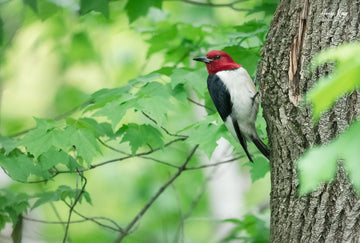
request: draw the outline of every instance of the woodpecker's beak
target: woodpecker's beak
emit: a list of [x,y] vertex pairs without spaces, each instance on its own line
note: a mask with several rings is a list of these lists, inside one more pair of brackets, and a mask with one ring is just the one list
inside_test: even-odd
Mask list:
[[209,58],[205,56],[203,57],[199,57],[193,58],[193,60],[202,62],[207,63],[209,63],[213,61],[214,60]]

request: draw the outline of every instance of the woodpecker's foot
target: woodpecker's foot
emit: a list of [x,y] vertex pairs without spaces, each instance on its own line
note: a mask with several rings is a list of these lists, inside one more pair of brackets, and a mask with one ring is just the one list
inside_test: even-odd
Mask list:
[[257,93],[252,97],[252,100],[256,100],[255,99],[259,94],[259,92],[255,92]]

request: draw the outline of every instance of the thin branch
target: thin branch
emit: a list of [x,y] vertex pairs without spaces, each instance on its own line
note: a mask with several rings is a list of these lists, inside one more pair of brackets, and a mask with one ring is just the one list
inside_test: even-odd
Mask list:
[[199,166],[189,167],[185,169],[188,170],[194,170],[206,168],[210,167],[214,167],[219,165],[233,162],[239,159],[245,157],[243,156],[239,156],[228,160],[218,162],[210,164],[207,164]]
[[175,238],[174,242],[176,243],[179,242],[179,237],[182,236],[182,241],[180,242],[184,242],[183,238],[184,234],[184,218],[183,211],[181,205],[181,199],[177,189],[174,183],[171,185],[175,193],[176,199],[178,206],[178,210],[180,218],[180,222],[177,232],[176,230]]
[[[51,207],[54,212],[55,215],[60,222],[62,221],[62,219],[56,207],[55,206],[53,201],[51,201],[50,204]],[[63,230],[65,231],[65,225],[62,225]]]
[[[34,222],[46,224],[68,224],[68,222],[62,221],[50,221],[37,219],[31,218],[24,216],[23,215],[23,219]],[[87,221],[87,219],[84,219],[80,220],[76,220],[70,221],[70,224],[78,223],[82,223]]]
[[236,4],[247,1],[248,0],[239,0],[228,3],[222,4],[217,4],[209,2],[200,2],[189,0],[163,0],[166,1],[175,1],[187,3],[196,5],[200,6],[213,7],[228,7],[234,10],[239,11],[249,11],[252,9],[243,8],[239,8],[235,7]]
[[179,166],[177,166],[167,162],[154,158],[146,156],[139,156],[144,159],[151,160],[158,163],[163,164],[167,166],[179,169]]
[[68,235],[68,232],[70,224],[71,216],[74,209],[74,208],[78,202],[81,196],[85,191],[85,186],[86,188],[87,181],[86,177],[83,176],[81,172],[77,171],[79,176],[84,180],[84,183],[79,194],[77,195],[76,196],[74,202],[71,206],[70,208],[67,222],[64,236],[63,241],[63,243],[65,243]]
[[[160,128],[166,133],[170,136],[176,137],[187,138],[189,137],[185,135],[183,135],[171,133],[164,127],[162,125]],[[144,112],[142,110],[142,114],[147,118],[153,122],[154,124],[158,125],[158,122],[154,119]]]
[[214,168],[213,168],[211,173],[205,178],[204,183],[203,183],[201,188],[200,191],[197,196],[192,202],[188,210],[184,215],[183,221],[190,217],[193,211],[196,207],[202,196],[205,192],[206,190],[206,186],[209,181],[213,178],[214,174],[218,168],[216,167]]
[[179,242],[179,237],[182,236],[183,232],[183,229],[184,221],[190,217],[194,209],[195,209],[206,190],[206,186],[208,182],[212,179],[215,172],[218,168],[216,167],[214,167],[212,171],[205,179],[198,194],[194,200],[192,200],[191,204],[187,212],[182,216],[181,221],[176,232],[175,238],[174,242]]
[[130,232],[133,227],[141,218],[155,201],[165,190],[168,186],[172,184],[175,180],[177,178],[181,175],[182,172],[186,170],[186,167],[190,160],[193,156],[199,145],[196,145],[192,150],[181,167],[179,167],[178,171],[161,187],[160,187],[158,191],[150,200],[140,211],[127,226],[124,230],[125,231],[121,234],[119,236],[115,241],[115,243],[121,242]]
[[130,154],[120,150],[109,145],[104,142],[100,139],[97,139],[101,144],[109,149],[122,154],[126,155],[130,155]]
[[206,109],[210,110],[211,112],[215,112],[212,108],[204,105],[200,103],[195,101],[188,97],[187,100],[190,101],[190,102],[195,104]]
[[[80,172],[91,170],[97,167],[107,164],[111,163],[116,162],[134,157],[139,157],[153,153],[160,150],[162,148],[158,147],[160,148],[150,149],[149,151],[136,154],[134,156],[130,155],[123,157],[111,160],[110,160],[93,165],[92,164],[89,168],[85,168],[78,171],[82,171]],[[164,147],[166,147],[176,142],[186,140],[187,137],[182,137],[173,140],[165,144]],[[59,173],[71,173],[73,172],[67,171],[59,171]]]
[[[114,221],[111,219],[104,217],[87,217],[79,213],[75,210],[72,211],[84,219],[70,221],[70,224],[78,223],[82,223],[87,221],[91,221],[102,227],[110,229],[114,231],[121,232],[122,232],[122,228]],[[46,224],[60,224],[64,225],[69,223],[68,222],[62,221],[51,221],[36,219],[23,216],[23,219],[34,222]],[[101,220],[105,220],[110,222],[116,226],[116,228],[112,227],[113,226],[106,225],[98,221],[97,220],[97,219]],[[66,203],[70,208],[71,206],[71,205],[67,203]]]
[[[123,231],[122,227],[121,227],[113,220],[109,218],[105,217],[88,217],[78,212],[77,210],[73,209],[73,212],[79,216],[83,218],[83,221],[91,221],[102,227],[110,229],[114,231],[120,232],[124,232]],[[113,224],[116,228],[113,227],[102,223],[97,220],[98,219],[99,219],[103,220],[108,221]],[[66,202],[65,203],[70,209],[71,207],[71,205]]]

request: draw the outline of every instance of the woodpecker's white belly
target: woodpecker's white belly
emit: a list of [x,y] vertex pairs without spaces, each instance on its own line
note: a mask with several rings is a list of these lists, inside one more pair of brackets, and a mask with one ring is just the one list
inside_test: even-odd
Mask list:
[[[240,68],[232,70],[220,71],[216,73],[225,85],[227,88],[230,94],[232,104],[233,104],[231,116],[235,118],[238,122],[240,129],[244,135],[248,138],[252,135],[256,134],[255,126],[254,125],[258,109],[258,97],[253,99],[256,93],[255,87],[251,78],[247,72],[244,68],[240,67]],[[225,122],[226,125],[231,132],[233,132],[233,127],[231,119],[227,118]]]

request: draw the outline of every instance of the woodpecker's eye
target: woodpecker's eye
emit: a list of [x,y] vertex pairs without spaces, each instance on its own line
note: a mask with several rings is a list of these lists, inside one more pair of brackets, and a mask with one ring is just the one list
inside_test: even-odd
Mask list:
[[222,57],[220,55],[216,55],[214,59],[217,60],[218,60]]

